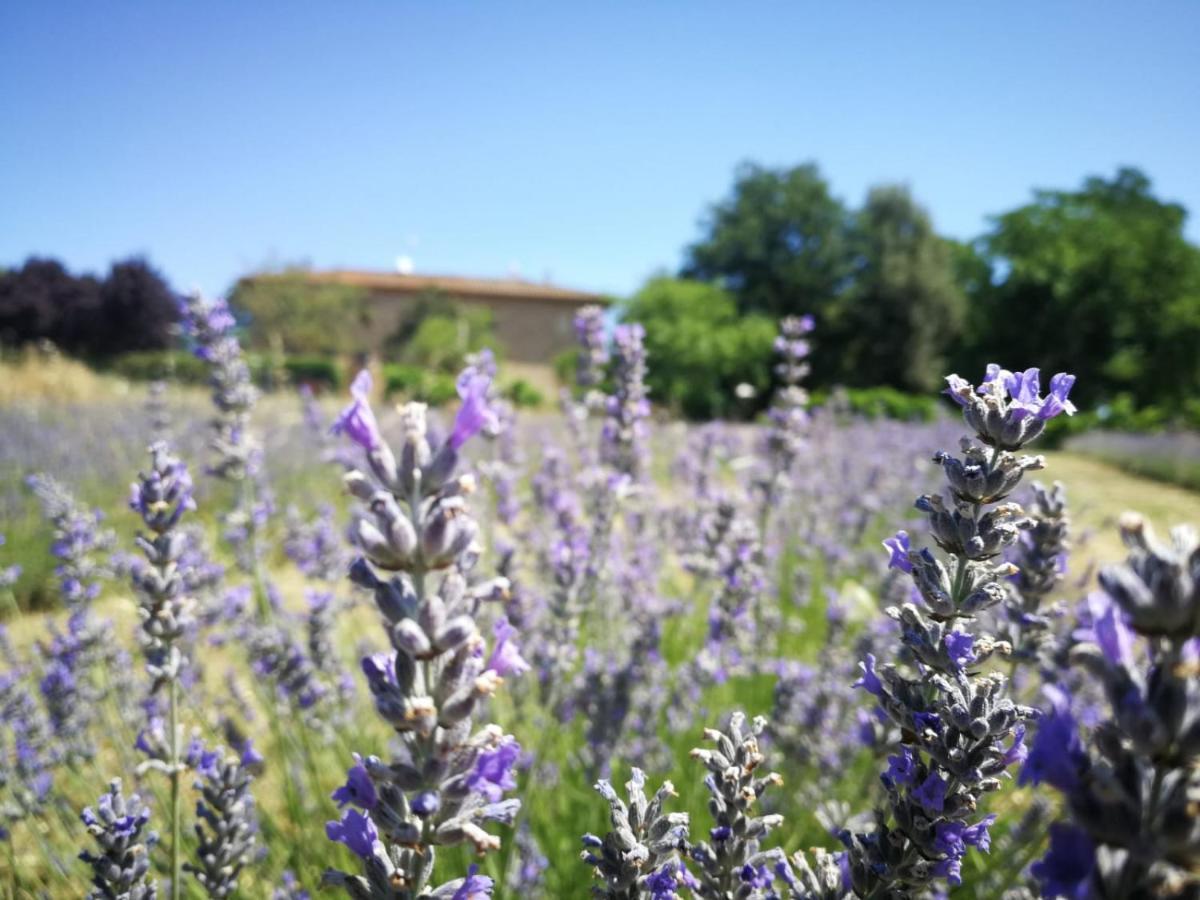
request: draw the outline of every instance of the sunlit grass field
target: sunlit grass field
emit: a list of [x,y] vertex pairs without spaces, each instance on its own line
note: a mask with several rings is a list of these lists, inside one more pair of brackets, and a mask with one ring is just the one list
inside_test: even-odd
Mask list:
[[[124,510],[127,485],[144,461],[139,449],[142,395],[125,385],[76,371],[54,378],[29,365],[18,374],[25,392],[8,387],[1,413],[8,424],[0,455],[0,532],[8,537],[0,562],[22,561],[27,570],[16,591],[23,606],[50,606],[52,599],[48,532],[21,481],[33,464],[67,481],[81,498],[108,511],[120,543],[128,550],[137,527],[134,515]],[[313,889],[328,866],[353,867],[348,850],[325,839],[324,823],[338,814],[329,794],[343,782],[352,752],[385,755],[389,736],[361,686],[349,715],[326,735],[280,713],[235,646],[204,646],[199,658],[204,688],[185,698],[183,721],[219,741],[219,714],[230,704],[229,673],[248,697],[255,716],[243,723],[268,762],[255,788],[261,827],[262,860],[242,876],[240,895],[267,898],[285,870]],[[543,897],[583,896],[592,875],[578,859],[580,834],[606,830],[607,812],[578,753],[586,723],[579,719],[563,724],[538,705],[536,690],[503,691],[492,705],[493,717],[539,761],[520,776],[521,817],[549,864],[542,881]],[[13,897],[74,897],[82,894],[86,869],[75,857],[88,840],[77,816],[116,774],[149,796],[155,812],[166,808],[162,779],[134,777],[139,760],[132,747],[136,736],[115,707],[104,707],[98,755],[84,766],[57,774],[55,801],[46,815],[17,824],[0,865],[0,890]],[[1078,547],[1062,594],[1070,602],[1092,589],[1095,567],[1123,556],[1113,525],[1122,511],[1137,508],[1162,529],[1180,521],[1200,522],[1200,494],[1137,477],[1085,456],[1050,452],[1044,479],[1062,481],[1069,492]],[[772,562],[782,626],[764,637],[770,655],[817,664],[826,629],[827,588],[850,599],[849,637],[880,615],[873,576],[830,578],[824,564],[784,541],[785,551]],[[781,842],[788,851],[835,844],[818,815],[817,799],[866,812],[877,795],[879,761],[866,749],[849,744],[841,768],[822,797],[813,797],[811,772],[768,753],[768,765],[782,772],[785,783],[769,803],[789,821]],[[302,434],[297,400],[282,394],[265,400],[258,415],[271,458],[272,485],[281,508],[290,504],[309,512],[325,502],[346,513],[338,469],[320,461]],[[673,559],[663,557],[659,590],[684,602],[685,612],[666,623],[660,649],[667,664],[677,672],[703,642],[709,596]],[[662,722],[659,733],[676,764],[671,770],[648,773],[651,786],[670,777],[679,793],[678,806],[700,824],[706,821],[702,767],[688,761],[687,751],[701,742],[699,731],[674,730]],[[771,676],[754,675],[707,688],[700,702],[707,721],[717,725],[735,708],[753,715],[771,713],[774,685]],[[335,643],[348,664],[385,643],[369,600],[347,586],[338,589],[357,603],[338,620]],[[279,549],[279,522],[266,535],[273,548],[265,562],[270,580],[278,587],[286,616],[302,610],[305,581]],[[184,392],[174,395],[171,410],[181,434],[181,451],[202,460],[204,395]],[[96,607],[134,654],[135,604],[127,589],[117,583],[109,586]],[[7,621],[10,642],[24,654],[63,620],[57,611],[34,609]],[[965,882],[1001,887],[1016,881],[1024,861],[971,854],[966,861]],[[498,882],[497,897],[509,896],[505,881],[527,854],[506,830],[504,850],[480,863]],[[860,541],[866,553],[911,515],[899,504],[876,510]],[[225,486],[209,484],[199,490],[200,515],[214,547],[220,544],[215,512],[229,502]],[[1010,788],[991,800],[993,811],[1023,809],[1030,794]],[[447,877],[462,872],[470,859],[457,849],[438,859]],[[660,444],[655,476],[668,491],[667,446]],[[602,616],[584,623],[583,643],[600,636]],[[806,566],[804,597],[794,592],[797,566]],[[674,443],[686,430],[673,424],[661,427]],[[532,428],[527,451],[533,456],[542,431]],[[612,780],[624,782],[629,769],[618,762]],[[185,895],[201,896],[189,878]],[[999,835],[1015,816],[1002,816]]]

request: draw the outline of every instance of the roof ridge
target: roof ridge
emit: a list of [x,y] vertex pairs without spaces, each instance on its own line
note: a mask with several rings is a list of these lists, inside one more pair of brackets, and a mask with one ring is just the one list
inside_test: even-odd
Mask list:
[[[380,289],[407,289],[416,291],[442,288],[449,291],[456,288],[488,295],[527,299],[558,299],[584,303],[608,304],[609,298],[603,295],[564,287],[552,283],[531,281],[517,277],[493,278],[473,276],[388,272],[348,269],[332,269],[258,273],[245,277],[245,281],[268,280],[298,276],[315,283],[338,283]],[[522,298],[521,292],[528,295]]]

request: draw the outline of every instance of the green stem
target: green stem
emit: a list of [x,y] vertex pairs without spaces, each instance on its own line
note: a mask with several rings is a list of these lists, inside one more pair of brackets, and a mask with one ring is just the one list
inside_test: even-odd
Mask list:
[[4,591],[5,604],[9,609],[8,621],[15,623],[19,618],[21,614],[20,606],[16,598],[15,591],[9,589]]
[[180,787],[181,773],[179,755],[178,724],[178,683],[173,678],[170,682],[169,697],[169,718],[171,758],[171,831],[172,835],[171,858],[171,900],[178,900],[181,896],[181,804]]
[[261,623],[267,623],[272,617],[272,611],[259,556],[259,541],[258,528],[254,517],[255,489],[252,476],[245,472],[240,483],[240,507],[245,520],[250,561],[250,575],[252,576],[257,614]]
[[8,858],[10,870],[10,887],[14,900],[18,897],[18,891],[20,884],[14,842],[11,834],[6,842],[8,853]]

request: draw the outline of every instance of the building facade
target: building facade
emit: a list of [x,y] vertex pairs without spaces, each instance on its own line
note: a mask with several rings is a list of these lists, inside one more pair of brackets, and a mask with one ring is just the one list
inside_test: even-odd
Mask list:
[[[380,353],[388,339],[419,312],[423,305],[445,302],[485,308],[491,312],[494,332],[502,346],[506,363],[522,368],[529,366],[549,367],[557,356],[574,346],[573,319],[580,308],[592,304],[605,305],[611,301],[607,297],[546,284],[513,279],[488,279],[343,270],[306,272],[302,277],[314,284],[331,284],[362,289],[368,297],[367,312],[362,323],[361,346],[375,355]],[[270,279],[275,275],[252,276],[251,280]]]

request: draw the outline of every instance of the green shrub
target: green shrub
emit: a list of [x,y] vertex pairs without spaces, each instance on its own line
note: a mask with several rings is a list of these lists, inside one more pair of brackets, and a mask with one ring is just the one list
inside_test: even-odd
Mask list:
[[385,364],[383,370],[385,395],[389,397],[398,394],[409,400],[427,403],[432,406],[445,405],[457,396],[455,378],[449,375],[429,371],[421,367],[398,364]]
[[578,348],[571,348],[560,353],[554,357],[552,364],[555,375],[560,385],[573,387],[576,383],[576,377],[579,354]]
[[[113,373],[133,381],[170,380],[178,383],[200,385],[208,383],[209,365],[189,352],[181,351],[151,351],[126,354],[115,359],[107,369]],[[318,355],[287,356],[281,362],[289,384],[307,383],[317,385],[329,390],[336,390],[342,386],[343,380],[341,369],[336,360]],[[270,377],[273,360],[269,354],[248,354],[247,359],[254,381],[261,386],[272,386],[274,382]]]
[[204,384],[208,377],[208,365],[189,352],[180,351],[148,351],[125,354],[113,360],[107,369],[115,374],[133,381],[149,381],[165,379],[185,384]]
[[646,283],[628,303],[622,319],[643,324],[649,368],[647,381],[652,401],[693,420],[742,415],[753,410],[737,399],[736,391],[742,383],[751,386],[760,406],[770,392],[774,341],[778,327],[772,320],[760,315],[740,316],[732,295],[720,287],[705,283],[656,276]]
[[[853,413],[869,418],[885,418],[906,421],[931,421],[936,417],[940,404],[936,398],[925,395],[908,394],[889,387],[835,389],[839,401],[845,403]],[[812,394],[812,403],[816,406],[826,405],[834,396],[833,392],[818,390]]]
[[504,389],[503,394],[513,405],[519,408],[534,408],[539,407],[543,404],[545,399],[542,393],[525,379],[516,379]]
[[1170,409],[1158,406],[1136,407],[1130,394],[1119,394],[1110,402],[1101,404],[1094,408],[1081,410],[1073,416],[1059,416],[1048,423],[1044,439],[1045,447],[1058,448],[1069,438],[1096,429],[1127,433],[1157,433],[1169,428],[1200,430],[1200,401],[1192,400]]
[[342,369],[335,360],[327,357],[314,355],[294,355],[286,357],[283,365],[292,384],[303,384],[318,385],[325,389],[333,391],[340,389],[343,383]]

